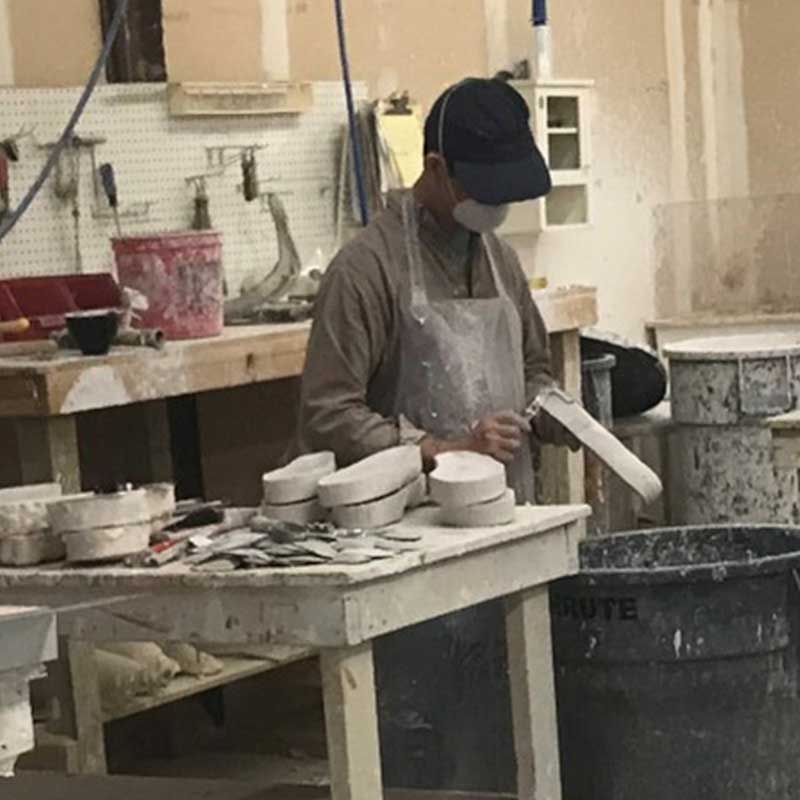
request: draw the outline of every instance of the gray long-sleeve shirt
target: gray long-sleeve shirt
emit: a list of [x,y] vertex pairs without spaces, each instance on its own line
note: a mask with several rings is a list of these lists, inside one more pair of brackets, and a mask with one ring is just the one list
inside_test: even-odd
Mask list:
[[[302,381],[299,438],[299,452],[332,450],[342,467],[396,444],[419,442],[427,433],[414,428],[407,420],[383,416],[375,408],[386,404],[375,400],[391,396],[397,376],[391,368],[392,355],[398,351],[400,290],[406,270],[406,248],[399,194],[390,196],[387,209],[372,220],[368,226],[339,252],[326,272],[317,302]],[[489,261],[478,238],[461,231],[449,237],[423,208],[420,221],[420,245],[429,299],[496,297]],[[526,393],[527,402],[531,402],[543,387],[552,383],[547,333],[515,251],[501,241],[502,257],[496,267],[509,295],[515,301],[522,321]]]

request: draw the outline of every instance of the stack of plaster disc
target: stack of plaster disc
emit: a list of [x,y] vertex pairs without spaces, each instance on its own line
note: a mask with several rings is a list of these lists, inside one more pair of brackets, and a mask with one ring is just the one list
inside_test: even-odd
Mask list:
[[320,452],[299,457],[285,467],[265,474],[262,479],[263,493],[262,515],[270,519],[303,525],[326,521],[328,512],[320,503],[318,497],[318,486],[321,480],[336,472],[335,455],[331,452]]
[[422,469],[422,459],[419,447],[414,445],[389,448],[322,479],[319,484],[319,499],[322,506],[329,509],[334,523],[341,528],[353,530],[382,528],[400,522],[408,508],[421,504],[426,497],[426,485]]
[[457,451],[439,455],[436,460],[437,467],[430,475],[431,498],[441,507],[440,520],[445,525],[462,528],[472,528],[498,526],[512,523],[515,517],[516,501],[515,493],[507,487],[506,470],[502,464],[491,457],[467,451]]
[[50,524],[53,532],[63,537],[66,548],[67,561],[85,563],[118,560],[145,550],[149,545],[152,528],[151,504],[146,489],[69,499],[48,506]]
[[159,533],[172,522],[176,509],[175,487],[173,483],[162,482],[146,485],[142,487],[146,493],[149,509],[152,533]]
[[7,566],[29,566],[62,560],[65,552],[62,539],[51,530],[48,513],[48,505],[63,498],[61,485],[54,483],[0,490],[0,563]]

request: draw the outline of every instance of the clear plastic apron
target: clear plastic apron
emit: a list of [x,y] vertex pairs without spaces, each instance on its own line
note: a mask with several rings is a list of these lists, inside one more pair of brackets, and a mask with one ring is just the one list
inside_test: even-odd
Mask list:
[[[496,792],[511,792],[516,788],[503,609],[497,601],[426,622],[381,638],[374,643],[385,785],[395,788]],[[402,198],[407,264],[401,307],[400,352],[390,367],[400,369],[393,410],[432,435],[443,438],[463,438],[472,423],[486,413],[508,410],[522,411],[525,405],[522,338],[520,317],[497,272],[493,237],[483,237],[498,297],[487,299],[429,301],[426,287],[418,235],[417,209],[410,193]],[[520,502],[533,501],[534,476],[528,441],[507,473]]]
[[[407,268],[401,297],[400,370],[394,413],[403,414],[419,428],[438,438],[453,439],[466,437],[471,425],[486,414],[510,410],[522,413],[526,405],[522,327],[518,309],[508,294],[497,268],[497,239],[486,236],[482,238],[497,294],[493,298],[429,300],[420,247],[416,204],[410,192],[402,197],[402,207]],[[534,469],[529,437],[524,437],[523,445],[513,463],[508,466],[508,484],[516,490],[518,503],[534,502]]]

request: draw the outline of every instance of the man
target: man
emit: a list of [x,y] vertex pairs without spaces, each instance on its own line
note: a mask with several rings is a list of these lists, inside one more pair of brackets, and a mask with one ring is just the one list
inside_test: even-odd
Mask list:
[[[520,502],[534,501],[530,427],[521,413],[552,380],[546,330],[514,250],[490,233],[504,221],[509,203],[541,197],[552,188],[548,171],[530,133],[528,105],[514,89],[501,81],[469,79],[447,90],[434,105],[425,125],[425,171],[411,193],[391,194],[386,210],[336,256],[326,273],[318,301],[302,385],[300,432],[302,450],[333,450],[342,466],[397,444],[420,443],[426,463],[446,450],[465,449],[494,456],[508,465],[510,481]],[[560,443],[565,434],[551,418],[537,417],[535,436],[541,441]]]
[[[470,79],[450,88],[437,100],[426,122],[424,172],[412,191],[390,195],[387,208],[336,256],[326,273],[317,303],[302,385],[300,432],[302,450],[333,450],[341,467],[396,444],[419,443],[427,466],[448,450],[472,450],[504,461],[519,503],[535,501],[531,440],[557,442],[567,435],[553,419],[537,417],[534,432],[522,413],[552,381],[546,331],[515,252],[492,233],[504,221],[509,204],[543,196],[552,188],[549,173],[531,135],[527,103],[513,88],[501,81]],[[376,643],[385,775],[388,785],[436,789],[513,790],[513,760],[501,609],[489,605],[393,635]],[[494,770],[481,761],[480,754],[494,753]]]

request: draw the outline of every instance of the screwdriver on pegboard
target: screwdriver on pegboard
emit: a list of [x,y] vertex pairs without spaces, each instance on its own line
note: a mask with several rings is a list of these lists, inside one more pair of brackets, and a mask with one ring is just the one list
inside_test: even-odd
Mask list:
[[10,194],[9,160],[4,151],[0,149],[0,222],[11,212]]
[[122,239],[122,232],[119,211],[119,203],[114,166],[108,162],[100,166],[99,169],[102,185],[109,204],[113,212],[118,237]]

